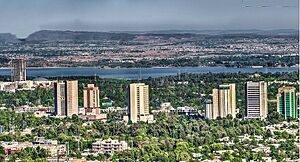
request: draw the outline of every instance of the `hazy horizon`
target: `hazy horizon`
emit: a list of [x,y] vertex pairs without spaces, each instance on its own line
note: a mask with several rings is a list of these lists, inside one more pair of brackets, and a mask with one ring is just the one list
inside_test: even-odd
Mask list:
[[288,0],[284,1],[278,0],[204,0],[191,0],[187,1],[183,0],[95,0],[84,1],[80,0],[28,0],[24,1],[12,0],[0,0],[0,33],[11,33],[16,35],[21,38],[26,37],[33,32],[41,30],[61,30],[84,31],[149,31],[172,30],[250,30],[255,29],[262,30],[285,29],[298,29],[298,0]]

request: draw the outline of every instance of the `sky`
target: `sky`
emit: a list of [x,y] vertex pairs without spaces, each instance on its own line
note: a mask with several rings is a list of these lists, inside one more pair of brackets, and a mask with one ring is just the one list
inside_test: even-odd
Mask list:
[[138,31],[161,30],[228,30],[251,29],[261,29],[265,30],[274,29],[298,29],[299,20],[298,13],[298,0],[0,0],[0,33],[11,33],[15,34],[19,37],[25,37],[34,32],[40,30],[70,30],[93,31]]

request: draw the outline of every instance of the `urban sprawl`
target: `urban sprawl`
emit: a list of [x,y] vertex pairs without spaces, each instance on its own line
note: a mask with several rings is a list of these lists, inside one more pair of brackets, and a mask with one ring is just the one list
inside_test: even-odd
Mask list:
[[[0,158],[6,161],[40,160],[49,161],[164,161],[262,161],[270,162],[277,161],[299,161],[299,125],[297,120],[299,116],[299,81],[292,81],[288,73],[279,75],[288,75],[287,80],[277,80],[275,74],[227,74],[244,76],[230,77],[217,81],[216,86],[203,90],[199,90],[200,94],[195,91],[190,95],[185,92],[185,100],[192,99],[198,96],[202,101],[196,100],[194,105],[202,105],[196,108],[190,105],[182,105],[183,101],[179,100],[175,102],[171,101],[167,102],[167,98],[153,98],[153,94],[160,96],[179,87],[189,89],[193,89],[196,83],[192,79],[200,79],[196,75],[188,80],[190,74],[182,74],[179,79],[175,76],[171,78],[160,78],[161,85],[151,87],[151,81],[143,80],[129,82],[115,79],[111,81],[126,82],[124,96],[128,101],[120,101],[127,104],[126,108],[121,106],[107,94],[101,99],[97,78],[91,77],[85,81],[69,78],[54,79],[38,78],[26,81],[26,60],[20,59],[11,60],[12,68],[11,81],[0,82],[1,104],[0,136],[2,153]],[[28,101],[22,106],[22,99],[34,94],[39,96],[32,96],[40,99],[35,103]],[[120,87],[108,87],[105,92],[117,95],[124,95],[114,91]],[[15,95],[13,104],[8,104],[6,97]],[[181,95],[185,89],[177,89],[173,95]],[[267,90],[271,87],[277,90],[272,94]],[[161,105],[156,107],[150,106],[153,101]],[[198,83],[202,85],[213,83],[202,81]],[[163,88],[164,84],[170,84],[169,89]],[[198,74],[203,76],[207,75],[223,75],[221,74]],[[169,95],[170,101],[177,97]],[[203,95],[200,91],[211,92]],[[102,80],[103,84],[110,81]],[[270,94],[277,97],[269,98]],[[244,77],[246,75],[248,79],[239,79]],[[269,79],[263,75],[270,75]]]

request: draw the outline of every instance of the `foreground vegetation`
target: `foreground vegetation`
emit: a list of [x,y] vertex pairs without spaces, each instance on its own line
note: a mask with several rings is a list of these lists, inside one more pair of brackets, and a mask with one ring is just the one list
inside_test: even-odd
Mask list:
[[[30,114],[17,114],[7,111],[0,111],[0,124],[5,126],[12,121],[16,132],[7,134],[0,134],[0,141],[33,141],[35,136],[42,136],[51,139],[57,140],[62,144],[69,143],[71,156],[81,157],[81,151],[91,148],[91,144],[98,138],[106,139],[111,138],[127,141],[131,149],[114,154],[112,158],[122,161],[137,161],[138,158],[141,161],[169,161],[192,160],[193,153],[199,153],[203,155],[200,159],[212,159],[218,150],[237,150],[238,154],[226,154],[222,155],[223,160],[241,161],[241,159],[254,160],[260,160],[265,155],[262,153],[256,153],[250,150],[255,148],[260,144],[270,145],[267,140],[270,137],[287,139],[287,142],[281,142],[281,146],[277,149],[273,148],[271,156],[279,161],[286,157],[297,159],[299,152],[298,148],[293,144],[296,140],[296,136],[285,133],[280,133],[274,136],[268,131],[263,130],[262,127],[272,123],[270,121],[250,120],[242,120],[226,118],[219,120],[197,119],[190,118],[186,116],[181,116],[174,114],[167,115],[162,113],[155,116],[156,123],[150,124],[142,122],[126,126],[126,123],[120,122],[114,119],[122,114],[109,114],[108,122],[104,123],[99,121],[84,126],[84,122],[75,115],[71,118],[60,119],[48,118],[37,118]],[[35,150],[26,149],[25,151],[10,155],[12,160],[17,158],[26,159],[34,159],[47,156],[47,154],[40,151],[38,155]],[[251,140],[241,142],[238,137],[245,134],[263,136],[263,140],[259,141]],[[235,144],[230,147],[220,143],[220,139],[224,137],[229,137]],[[21,136],[20,130],[27,128],[34,128],[32,134]],[[94,159],[103,160],[110,156],[100,154],[96,157],[88,155],[88,159]],[[79,135],[80,143],[76,142]],[[79,144],[80,151],[77,150]],[[282,119],[276,119],[277,122]]]

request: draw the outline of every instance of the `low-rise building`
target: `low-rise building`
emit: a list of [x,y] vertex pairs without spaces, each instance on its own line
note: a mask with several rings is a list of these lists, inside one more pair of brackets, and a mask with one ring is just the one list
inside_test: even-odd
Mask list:
[[250,135],[246,134],[245,135],[239,136],[239,140],[241,141],[250,140]]
[[104,122],[106,122],[107,118],[107,114],[101,113],[102,114],[87,115],[79,115],[79,117],[86,121],[91,121],[100,120]]
[[270,148],[270,147],[261,146],[253,149],[251,150],[254,152],[261,152],[266,154],[270,154],[271,153]]
[[272,159],[272,157],[262,157],[262,159],[266,162],[276,162],[277,160],[276,159]]
[[173,109],[173,108],[170,102],[164,102],[166,103],[161,103],[160,106],[160,110],[169,110]]
[[102,153],[113,154],[114,152],[121,151],[128,149],[128,145],[125,141],[121,141],[109,139],[105,140],[97,140],[96,142],[92,143],[92,152]]
[[17,152],[21,151],[26,148],[28,147],[35,148],[39,147],[46,150],[49,154],[51,156],[64,155],[66,154],[66,146],[64,145],[55,144],[51,143],[44,144],[40,143],[22,142],[1,142],[0,146],[4,147],[4,151],[6,155],[8,155]]
[[46,88],[48,89],[52,87],[53,86],[53,82],[48,80],[44,78],[36,78],[32,80],[21,81],[9,82],[0,82],[0,91],[10,92],[14,92],[13,93],[18,90],[33,90],[38,87]]
[[57,145],[58,143],[58,141],[56,140],[46,139],[43,137],[35,137],[35,141],[31,143],[36,144],[44,144],[53,145]]
[[108,107],[104,109],[99,110],[102,112],[117,112],[126,113],[127,112],[127,108],[125,107],[121,108],[123,107]]

